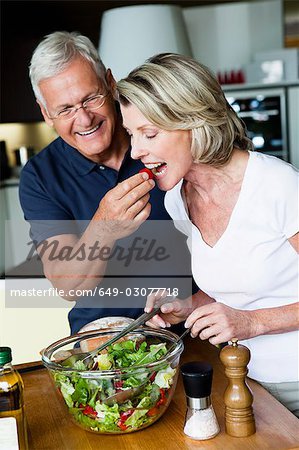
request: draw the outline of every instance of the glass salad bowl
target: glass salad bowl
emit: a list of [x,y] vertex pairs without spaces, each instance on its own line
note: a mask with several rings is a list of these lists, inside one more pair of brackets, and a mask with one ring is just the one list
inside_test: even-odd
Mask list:
[[158,330],[147,327],[141,327],[110,346],[94,359],[87,369],[81,359],[70,365],[64,366],[62,361],[71,355],[95,347],[95,343],[100,344],[119,332],[122,328],[115,328],[102,330],[88,331],[59,340],[42,351],[42,361],[49,371],[67,406],[69,414],[75,423],[86,430],[102,434],[116,434],[133,432],[149,426],[159,419],[164,413],[173,397],[178,375],[178,365],[184,346],[182,341],[177,342],[177,345],[168,352],[170,348],[178,339],[177,335],[167,330]]

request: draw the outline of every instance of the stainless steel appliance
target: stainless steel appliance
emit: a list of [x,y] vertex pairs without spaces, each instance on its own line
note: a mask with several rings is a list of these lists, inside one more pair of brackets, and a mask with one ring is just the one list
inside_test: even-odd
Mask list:
[[248,137],[252,140],[256,150],[279,157],[284,160],[289,161],[289,156],[287,136],[286,101],[285,88],[264,88],[262,89],[252,89],[236,91],[226,91],[225,95],[229,103],[246,125],[248,132]]

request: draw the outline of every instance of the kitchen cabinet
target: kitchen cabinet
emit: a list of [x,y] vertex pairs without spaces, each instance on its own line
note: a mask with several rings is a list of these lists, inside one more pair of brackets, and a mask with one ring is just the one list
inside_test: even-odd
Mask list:
[[278,0],[264,1],[243,2],[238,4],[223,4],[186,8],[183,11],[192,51],[195,59],[206,65],[215,72],[242,68],[246,64],[250,63],[256,52],[283,48],[283,21],[282,2]]
[[4,181],[0,189],[1,195],[1,205],[3,205],[3,213],[1,216],[1,244],[2,248],[1,255],[1,273],[6,272],[17,266],[25,261],[28,254],[29,248],[28,244],[30,240],[28,223],[24,219],[23,212],[20,205],[18,190],[19,186],[18,179],[11,179]]

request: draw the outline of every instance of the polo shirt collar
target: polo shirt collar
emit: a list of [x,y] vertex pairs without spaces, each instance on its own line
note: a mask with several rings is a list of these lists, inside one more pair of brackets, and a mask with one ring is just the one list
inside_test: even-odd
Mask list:
[[[82,176],[86,175],[96,168],[98,164],[94,162],[87,158],[83,155],[76,149],[65,142],[64,143],[64,148],[68,159],[73,168],[78,174]],[[129,159],[130,161],[130,152],[131,146],[129,146],[128,150],[125,155],[122,165],[126,164]]]
[[90,160],[80,153],[78,150],[64,142],[64,148],[66,156],[73,169],[80,175],[84,176],[90,172],[95,168],[96,164],[96,163]]

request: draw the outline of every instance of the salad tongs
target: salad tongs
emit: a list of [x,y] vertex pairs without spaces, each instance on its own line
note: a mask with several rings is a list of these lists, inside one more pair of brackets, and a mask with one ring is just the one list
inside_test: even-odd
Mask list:
[[[89,352],[76,353],[60,362],[61,366],[68,366],[72,367],[76,361],[80,361],[85,362],[88,370],[93,363],[93,357],[95,356],[107,347],[111,345],[127,334],[131,332],[149,320],[155,315],[159,313],[162,303],[157,307],[153,308],[152,311],[144,313],[130,324],[114,336],[105,342],[95,349]],[[168,303],[171,300],[167,300]]]

